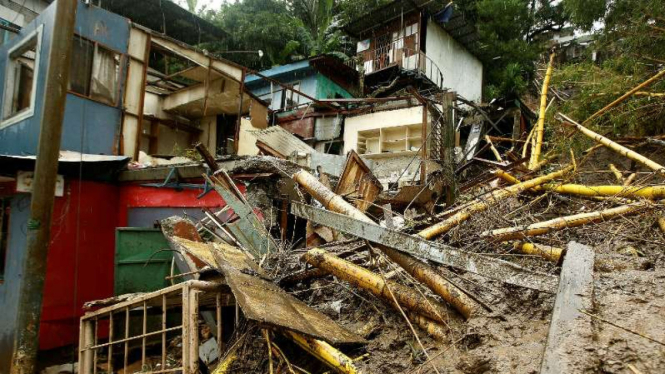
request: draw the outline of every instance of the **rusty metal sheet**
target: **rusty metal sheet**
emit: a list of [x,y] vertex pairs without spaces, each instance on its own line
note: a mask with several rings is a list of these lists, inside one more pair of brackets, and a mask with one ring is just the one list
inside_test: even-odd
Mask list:
[[267,274],[241,250],[232,246],[216,243],[203,243],[170,236],[169,240],[172,244],[174,249],[197,257],[210,266],[217,268],[223,275],[245,317],[258,323],[291,330],[302,334],[334,344],[365,343],[364,339],[357,335],[343,328],[327,316],[317,311],[284,291],[267,279]]

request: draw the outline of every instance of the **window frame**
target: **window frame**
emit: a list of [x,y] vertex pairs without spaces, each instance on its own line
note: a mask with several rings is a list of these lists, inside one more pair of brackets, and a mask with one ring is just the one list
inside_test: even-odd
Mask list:
[[[69,87],[69,83],[68,81],[67,93],[85,99],[93,101],[97,103],[111,107],[117,107],[121,101],[121,90],[123,82],[123,74],[126,55],[118,50],[114,49],[103,43],[91,39],[77,33],[72,35],[92,44],[93,54],[92,52],[91,68],[88,80],[89,88],[90,92],[86,95],[74,91]],[[95,53],[99,47],[103,48],[120,56],[119,64],[118,79],[115,102],[111,104],[102,100],[91,97],[92,77],[94,66]]]
[[[39,77],[39,71],[41,56],[41,50],[43,35],[43,25],[41,25],[27,35],[18,43],[8,50],[6,60],[4,86],[1,114],[0,129],[3,129],[33,116],[35,111],[37,91],[37,84]],[[32,39],[36,39],[35,52],[35,59],[33,72],[32,91],[31,90],[30,104],[28,108],[13,114],[5,118],[7,109],[8,101],[13,100],[14,91],[15,87],[9,87],[10,83],[9,74],[16,74],[10,71],[16,68],[12,60],[17,57],[12,56],[16,52],[24,48],[34,40]],[[11,83],[15,83],[15,79],[11,79]]]

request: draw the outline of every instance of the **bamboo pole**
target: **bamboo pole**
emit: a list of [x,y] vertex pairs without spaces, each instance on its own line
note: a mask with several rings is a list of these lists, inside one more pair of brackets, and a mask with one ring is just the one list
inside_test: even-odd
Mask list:
[[637,213],[650,207],[650,205],[644,202],[638,202],[604,210],[562,217],[525,226],[506,228],[483,232],[480,236],[495,241],[504,241],[542,235],[565,228],[576,227],[591,223],[607,220],[621,216]]
[[400,266],[416,279],[424,284],[434,292],[450,304],[467,319],[473,314],[477,307],[474,301],[461,290],[446,279],[436,270],[427,264],[401,252],[387,247],[381,247],[382,251],[392,260]]
[[560,248],[527,242],[514,242],[514,249],[522,253],[532,255],[536,255],[541,257],[547,260],[552,262],[559,263],[563,254],[564,250]]
[[665,167],[649,159],[644,156],[621,145],[587,128],[574,121],[568,117],[560,113],[559,116],[564,119],[564,123],[567,122],[585,135],[597,142],[602,144],[616,152],[649,168],[660,173],[665,173]]
[[496,148],[495,147],[491,139],[486,134],[485,138],[486,142],[487,142],[491,150],[498,162],[503,162],[503,160],[500,154]]
[[614,164],[609,164],[609,168],[610,170],[614,175],[618,183],[624,184],[624,181],[623,175]]
[[665,232],[665,217],[661,217],[659,218],[658,219],[658,224],[660,229],[664,234]]
[[[294,174],[294,179],[301,185],[317,200],[330,210],[369,223],[375,224],[372,220],[359,210],[352,205],[348,203],[321,183],[313,176],[306,172],[302,171]],[[463,315],[468,318],[472,309],[470,306],[474,305],[466,295],[438,274],[434,269],[426,273],[429,278],[417,278],[430,288],[434,292],[440,295]],[[397,251],[381,245],[381,250],[386,253],[390,252],[394,255],[389,257],[399,258],[402,263],[410,263],[411,256],[402,254]],[[418,270],[419,277],[424,273]],[[411,273],[411,269],[404,269]]]
[[417,235],[427,239],[431,239],[446,232],[470,218],[473,214],[484,211],[509,196],[513,196],[562,176],[571,171],[576,167],[572,165],[561,170],[511,186],[495,191],[491,192],[486,199],[481,200],[477,199],[469,206],[443,221],[420,231]]
[[393,281],[386,281],[380,276],[364,268],[339,258],[329,253],[322,249],[314,248],[303,255],[303,260],[314,267],[320,268],[343,280],[347,281],[355,286],[366,290],[378,297],[387,301],[392,305],[397,308],[395,301],[391,295],[390,290],[394,294],[396,301],[403,307],[438,322],[444,322],[443,317],[447,313],[445,307],[437,301],[432,299],[423,297],[420,293],[415,292],[409,288]]
[[623,184],[623,186],[630,186],[636,178],[637,177],[637,173],[633,173],[628,177],[627,177]]
[[549,84],[552,75],[555,53],[551,53],[545,77],[542,85],[540,105],[540,111],[536,127],[535,138],[535,145],[532,151],[529,163],[529,169],[533,169],[539,161],[542,145],[544,133],[544,126],[547,104],[547,96]]
[[632,89],[614,101],[598,111],[585,120],[582,124],[586,124],[593,120],[624,101],[630,97],[637,92],[649,86],[664,76],[665,76],[665,68],[647,80]]
[[431,336],[436,340],[442,342],[446,340],[446,331],[444,327],[440,324],[417,314],[412,312],[408,312],[408,317],[411,321],[415,323],[424,330]]
[[536,127],[533,127],[529,133],[527,137],[524,145],[522,149],[522,158],[525,158],[528,151],[528,149],[531,144],[531,139],[533,138]]
[[608,185],[590,186],[575,184],[565,184],[561,185],[553,184],[547,184],[535,188],[535,190],[546,190],[563,194],[586,196],[594,196],[617,197],[634,198],[661,199],[665,198],[665,185],[651,186],[647,187],[614,185]]
[[301,186],[313,197],[318,201],[322,203],[325,208],[331,211],[349,216],[350,217],[365,222],[375,224],[375,222],[373,221],[362,212],[329,189],[314,176],[304,170],[300,170],[294,174],[292,178]]
[[291,339],[303,349],[324,363],[332,369],[340,373],[347,374],[361,374],[361,371],[356,368],[352,359],[329,344],[323,341],[304,336],[288,330],[281,331],[287,337]]
[[505,181],[510,184],[518,184],[522,182],[519,180],[511,174],[505,171],[498,169],[492,172],[495,176]]

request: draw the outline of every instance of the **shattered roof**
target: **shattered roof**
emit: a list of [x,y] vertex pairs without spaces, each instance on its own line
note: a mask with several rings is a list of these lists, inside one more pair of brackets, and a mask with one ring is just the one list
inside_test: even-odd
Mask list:
[[162,0],[140,0],[140,7],[135,0],[105,0],[99,5],[104,9],[125,17],[140,25],[186,43],[192,45],[208,42],[224,40],[229,36],[227,32],[170,1]]
[[[449,1],[415,0],[396,0],[390,3],[372,10],[372,11],[352,21],[345,26],[344,30],[350,35],[357,38],[361,38],[367,32],[386,23],[396,19],[409,12],[423,10],[428,14],[435,14],[443,9]],[[479,38],[475,25],[471,21],[467,19],[463,13],[455,9],[451,19],[445,23],[438,23],[441,27],[466,48],[471,51],[473,50],[473,45]]]
[[264,130],[252,132],[258,141],[262,142],[273,150],[286,157],[294,153],[294,152],[307,154],[315,152],[315,150],[304,142],[280,126],[274,126]]

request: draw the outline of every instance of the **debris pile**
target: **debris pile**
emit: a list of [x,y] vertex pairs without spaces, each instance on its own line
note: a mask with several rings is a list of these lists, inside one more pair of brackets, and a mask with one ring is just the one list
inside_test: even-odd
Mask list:
[[[329,175],[287,160],[288,155],[257,156],[236,170],[222,170],[202,145],[197,148],[212,173],[205,179],[228,205],[219,212],[205,211],[205,218],[195,222],[179,216],[160,222],[180,272],[174,285],[156,292],[93,303],[82,320],[80,372],[118,372],[305,373],[458,373],[656,372],[665,370],[663,320],[665,281],[663,250],[665,243],[665,148],[655,139],[610,139],[591,130],[587,125],[645,85],[640,85],[581,124],[561,113],[556,116],[555,130],[594,145],[582,153],[564,145],[545,154],[547,94],[553,56],[544,81],[537,120],[529,135],[516,126],[511,139],[472,129],[462,157],[436,159],[444,166],[424,176],[408,204],[392,206],[390,194],[414,186],[382,185],[360,155],[350,152],[340,175]],[[237,174],[252,175],[271,191],[261,198],[269,203],[258,206],[237,188]],[[484,110],[466,106],[469,116],[482,117],[497,127]],[[434,191],[425,202],[417,202],[422,190]],[[456,171],[453,183],[446,174],[448,169]],[[497,161],[482,159],[489,154]]]

